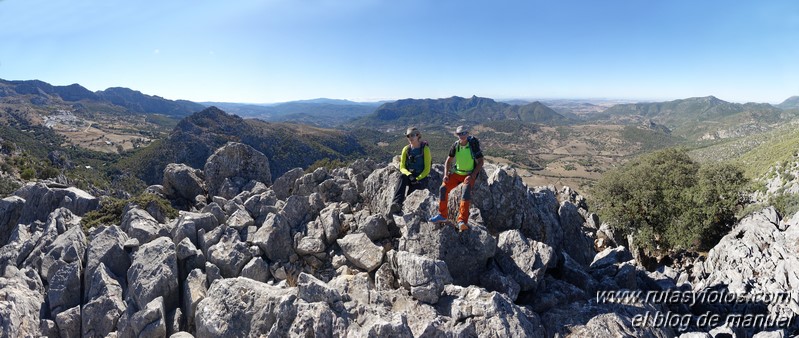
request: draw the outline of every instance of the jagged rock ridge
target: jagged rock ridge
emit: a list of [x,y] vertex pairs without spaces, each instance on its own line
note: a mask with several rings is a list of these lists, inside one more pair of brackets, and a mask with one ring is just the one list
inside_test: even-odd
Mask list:
[[[209,175],[201,170],[177,165],[168,166],[164,177],[183,177],[147,189],[165,196],[185,208],[177,219],[166,220],[140,206],[128,205],[121,224],[109,224],[83,233],[79,224],[83,204],[44,185],[23,188],[30,193],[3,199],[0,205],[14,217],[0,217],[0,229],[12,229],[0,246],[0,332],[5,336],[183,336],[209,337],[282,336],[464,336],[595,337],[616,336],[675,337],[673,328],[632,327],[631,318],[652,311],[667,311],[666,305],[646,303],[618,304],[596,302],[595,291],[627,289],[660,290],[671,280],[639,269],[624,246],[595,251],[595,244],[615,241],[588,210],[583,198],[568,188],[558,192],[549,187],[527,188],[511,168],[487,166],[476,184],[469,232],[459,234],[451,227],[431,224],[425,220],[437,209],[436,189],[441,182],[441,165],[434,167],[429,188],[409,195],[401,215],[385,215],[398,174],[396,167],[361,159],[349,167],[305,173],[299,167],[270,182],[268,176],[252,175],[269,167],[240,166],[237,170],[219,171],[215,179],[227,197],[206,193]],[[214,152],[214,162],[225,163],[255,149],[234,142]],[[43,204],[32,214],[48,216],[41,220],[23,213],[33,200],[48,195],[63,196],[60,203]],[[461,195],[455,191],[448,202],[453,209]],[[266,182],[244,179],[260,177]]]

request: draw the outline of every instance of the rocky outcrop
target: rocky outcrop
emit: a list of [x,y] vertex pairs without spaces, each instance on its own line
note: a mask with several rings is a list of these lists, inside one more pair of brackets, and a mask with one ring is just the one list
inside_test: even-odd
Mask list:
[[[441,165],[434,166],[429,186],[408,196],[402,210],[394,216],[386,213],[398,174],[395,164],[381,165],[366,159],[346,168],[290,171],[271,186],[268,169],[253,162],[259,155],[231,143],[210,160],[204,172],[178,165],[170,166],[171,181],[160,191],[183,209],[177,219],[158,218],[145,207],[130,205],[124,211],[122,222],[91,229],[87,236],[79,225],[82,204],[64,200],[41,208],[28,206],[31,201],[54,201],[54,188],[31,184],[0,204],[8,213],[0,215],[7,235],[0,252],[0,331],[5,336],[188,336],[205,337],[228,336],[481,336],[576,337],[632,336],[669,337],[716,328],[633,325],[642,315],[671,312],[691,315],[694,311],[744,313],[738,309],[697,307],[648,301],[617,302],[598,297],[599,292],[627,290],[653,291],[719,288],[764,291],[790,290],[798,284],[796,259],[799,215],[792,221],[781,220],[775,212],[760,212],[743,221],[701,262],[692,262],[691,269],[647,271],[640,267],[621,240],[613,239],[579,194],[569,189],[525,186],[511,168],[486,165],[474,188],[468,231],[460,233],[450,226],[426,221],[438,211]],[[796,302],[754,309],[788,316],[799,309]],[[458,204],[462,187],[454,190],[447,204]],[[611,244],[597,246],[599,239]]]
[[446,284],[451,284],[452,278],[448,270],[447,265],[443,261],[435,260],[404,251],[396,252],[392,250],[389,254],[389,261],[397,277],[397,281],[399,285],[408,290],[414,298],[426,303],[433,304],[437,303]]
[[176,308],[178,303],[178,279],[177,260],[175,246],[168,238],[160,237],[152,242],[142,245],[132,257],[131,266],[127,273],[127,280],[129,284],[128,301],[138,309],[143,309],[156,298],[163,297],[163,301],[170,310]]
[[510,230],[500,234],[498,244],[499,254],[494,258],[502,272],[513,279],[520,287],[520,291],[526,291],[538,289],[538,284],[542,281],[547,269],[551,268],[557,265],[557,258],[552,247],[542,243],[527,239],[517,230]]
[[[707,302],[696,305],[692,310],[729,314],[744,314],[749,313],[767,315],[775,321],[780,319],[793,318],[799,314],[799,295],[794,291],[799,285],[799,232],[799,214],[794,215],[791,219],[781,219],[778,213],[772,208],[767,208],[750,215],[739,222],[714,248],[709,251],[705,260],[697,260],[676,279],[690,283],[694,291],[712,290],[721,294],[741,295],[745,300],[733,302]],[[753,327],[740,326],[735,328],[739,335],[751,335],[763,329],[761,326]],[[799,325],[795,320],[790,320],[790,325],[781,327],[789,332],[797,332]]]
[[102,262],[96,269],[95,269],[87,283],[90,286],[86,294],[86,301],[82,308],[82,336],[87,337],[105,337],[110,333],[116,331],[116,326],[121,315],[126,309],[126,305],[123,299],[123,288],[117,280],[114,274]]
[[220,279],[212,283],[205,298],[197,304],[196,313],[196,337],[247,337],[263,335],[268,336],[288,336],[288,330],[297,312],[294,304],[297,299],[297,288],[284,288],[272,286],[245,278]]
[[203,170],[205,174],[208,191],[211,196],[219,196],[230,199],[238,195],[242,188],[251,181],[257,181],[268,185],[272,183],[268,160],[264,154],[245,144],[231,142],[216,150],[208,159]]
[[338,240],[337,243],[341,248],[343,253],[352,264],[360,268],[370,272],[379,267],[383,259],[383,252],[382,248],[374,244],[366,235],[361,233],[362,234],[352,234]]
[[17,225],[17,222],[20,218],[25,201],[23,198],[16,196],[12,196],[0,200],[0,246],[5,245],[8,241],[14,229]]
[[460,234],[452,227],[440,224],[429,223],[427,219],[436,214],[438,209],[438,204],[436,199],[430,191],[422,190],[409,195],[405,203],[405,210],[412,211],[394,219],[402,234],[399,240],[398,247],[401,251],[405,251],[445,262],[456,284],[464,286],[479,283],[479,278],[484,272],[490,259],[494,256],[497,249],[496,239],[488,233],[485,227],[481,225],[480,212],[475,209],[470,218],[470,230]]
[[99,200],[95,197],[82,190],[74,187],[62,188],[51,188],[42,183],[28,183],[13,194],[22,198],[25,202],[18,223],[27,224],[36,220],[41,221],[45,221],[52,211],[62,207],[68,209],[74,214],[82,217],[86,212],[97,209],[99,205]]
[[194,202],[196,196],[206,194],[206,189],[203,171],[192,168],[184,164],[173,164],[166,165],[163,175],[163,191],[166,196],[174,200],[181,199],[190,202]]
[[142,210],[137,207],[132,207],[127,210],[122,217],[121,228],[127,234],[129,238],[136,239],[139,244],[145,244],[157,238],[167,236],[169,235],[169,231],[165,225],[160,223],[146,211]]
[[0,323],[0,335],[7,337],[29,337],[41,335],[40,324],[40,311],[45,299],[42,283],[31,269],[19,270],[14,266],[7,266],[0,277]]

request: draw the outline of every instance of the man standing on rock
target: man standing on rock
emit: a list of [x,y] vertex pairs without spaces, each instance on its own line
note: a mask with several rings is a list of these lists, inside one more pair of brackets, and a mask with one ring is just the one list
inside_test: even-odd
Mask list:
[[399,168],[401,173],[397,185],[390,208],[390,214],[398,213],[402,208],[406,196],[414,191],[426,188],[431,167],[432,159],[429,147],[426,141],[421,141],[421,134],[417,128],[413,127],[409,127],[406,131],[406,137],[409,144],[403,148],[401,155]]
[[[457,229],[462,232],[469,229],[468,225],[469,211],[472,190],[476,179],[484,163],[482,152],[477,138],[469,135],[469,129],[465,126],[458,126],[455,132],[458,138],[449,151],[449,155],[445,163],[443,182],[439,192],[439,214],[429,220],[436,223],[447,222],[448,214],[448,196],[450,191],[462,183],[465,185],[461,199],[457,221]],[[454,169],[452,165],[454,159]]]

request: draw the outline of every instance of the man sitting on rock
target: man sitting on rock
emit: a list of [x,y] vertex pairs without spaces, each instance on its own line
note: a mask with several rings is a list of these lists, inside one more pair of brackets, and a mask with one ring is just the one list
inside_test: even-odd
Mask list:
[[426,188],[432,161],[430,150],[427,142],[421,140],[421,134],[417,128],[413,127],[409,127],[406,131],[406,136],[409,144],[404,147],[401,154],[399,171],[401,172],[390,208],[390,213],[395,214],[400,212],[406,196],[414,191]]
[[[475,181],[484,163],[482,152],[477,138],[469,135],[469,129],[465,126],[458,126],[455,133],[459,139],[452,146],[445,164],[444,169],[443,182],[439,194],[440,199],[439,204],[439,214],[429,220],[436,223],[447,222],[448,214],[448,198],[449,192],[463,182],[465,186],[461,199],[457,221],[457,227],[460,232],[469,229],[468,225],[469,211],[471,197],[471,193]],[[454,173],[452,170],[453,159],[454,161]]]

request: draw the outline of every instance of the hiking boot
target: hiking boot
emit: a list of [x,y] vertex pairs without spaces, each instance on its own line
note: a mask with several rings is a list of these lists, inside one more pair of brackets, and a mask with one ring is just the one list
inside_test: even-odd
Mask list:
[[440,214],[435,215],[437,216],[432,217],[429,221],[434,223],[438,223],[447,222],[447,219]]
[[468,230],[469,230],[469,228],[466,222],[462,221],[459,221],[457,225],[458,225],[458,231],[461,232]]
[[389,210],[389,214],[398,215],[401,213],[402,207],[400,204],[396,203],[392,203]]

